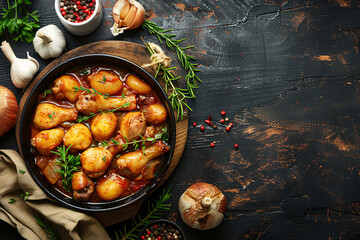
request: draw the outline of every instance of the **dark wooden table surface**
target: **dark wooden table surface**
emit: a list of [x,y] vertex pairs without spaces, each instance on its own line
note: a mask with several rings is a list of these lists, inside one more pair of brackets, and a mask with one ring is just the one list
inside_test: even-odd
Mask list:
[[[200,78],[204,81],[196,92],[197,100],[188,102],[194,111],[189,114],[189,132],[187,144],[182,159],[164,187],[172,186],[171,210],[165,211],[163,216],[179,223],[189,239],[360,239],[360,157],[360,69],[359,45],[360,41],[360,2],[355,0],[294,1],[250,0],[225,1],[217,0],[189,1],[150,0],[142,2],[152,21],[165,28],[175,28],[174,32],[180,38],[189,38],[185,43],[196,46],[189,52],[199,60]],[[207,231],[192,230],[181,221],[177,206],[178,198],[189,185],[201,181],[214,184],[222,190],[228,199],[228,208],[223,222],[218,228]],[[91,42],[114,39],[109,30],[112,23],[111,8],[115,1],[102,0],[105,9],[103,21],[95,32],[85,37],[77,37],[67,33],[56,17],[52,1],[38,0],[33,3],[33,9],[38,9],[41,16],[40,25],[55,24],[66,34],[67,51]],[[220,121],[222,109],[235,127],[227,133],[223,125],[216,123],[218,129],[214,130],[207,125],[205,132],[191,126],[193,122],[200,124],[211,115],[216,122]],[[26,50],[39,60],[42,69],[52,60],[44,61],[34,52],[32,44],[14,43],[9,36],[1,36],[1,40],[9,41],[18,57],[25,57]],[[0,83],[13,91],[19,101],[22,93],[11,84],[9,74],[10,66],[4,55],[0,53]],[[157,42],[156,38],[143,29],[137,29],[123,34],[115,39],[141,43],[140,35],[147,41]],[[17,149],[14,129],[0,139],[0,148]],[[3,221],[0,225],[1,236],[5,233],[6,239],[19,239],[16,231],[11,232]],[[110,235],[123,224],[117,224],[106,229]],[[166,53],[176,59],[175,55],[164,47]],[[215,140],[215,148],[208,146]],[[234,149],[234,143],[239,144],[239,149]],[[157,196],[157,191],[150,198]]]

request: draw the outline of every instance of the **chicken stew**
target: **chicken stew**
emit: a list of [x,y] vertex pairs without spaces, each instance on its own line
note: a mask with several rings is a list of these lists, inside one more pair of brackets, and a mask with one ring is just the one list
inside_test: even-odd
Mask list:
[[162,156],[170,149],[167,138],[167,111],[151,87],[137,76],[123,69],[98,65],[78,68],[59,76],[38,98],[38,103],[32,119],[31,138],[32,151],[35,157],[36,164],[43,175],[55,188],[64,194],[78,201],[95,202],[110,201],[126,197],[133,194],[146,185],[150,180],[156,176],[156,171],[162,160]]

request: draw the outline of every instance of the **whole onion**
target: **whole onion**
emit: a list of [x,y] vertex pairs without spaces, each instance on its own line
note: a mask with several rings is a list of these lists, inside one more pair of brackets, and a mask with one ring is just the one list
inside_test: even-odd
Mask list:
[[15,124],[17,119],[18,109],[18,104],[16,99],[13,93],[7,88],[3,86],[0,86],[0,137],[2,136],[7,132],[14,127]]

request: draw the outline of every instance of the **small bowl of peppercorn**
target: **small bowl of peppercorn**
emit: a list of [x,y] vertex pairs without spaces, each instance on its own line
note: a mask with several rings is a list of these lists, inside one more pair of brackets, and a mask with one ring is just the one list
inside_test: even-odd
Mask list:
[[165,219],[160,219],[152,222],[144,227],[141,231],[139,235],[138,240],[186,240],[185,235],[182,229],[175,223],[169,220]]
[[100,24],[102,19],[103,11],[102,6],[100,0],[55,0],[55,10],[58,17],[61,23],[62,23],[66,30],[75,35],[80,36],[84,36],[89,34],[95,30]]

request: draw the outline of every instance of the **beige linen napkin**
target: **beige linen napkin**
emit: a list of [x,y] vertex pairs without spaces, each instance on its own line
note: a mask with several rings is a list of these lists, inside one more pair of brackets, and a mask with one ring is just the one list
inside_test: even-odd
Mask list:
[[[58,233],[62,240],[68,239],[101,240],[111,239],[102,225],[93,217],[64,207],[51,200],[36,184],[27,170],[25,163],[21,156],[16,151],[10,150],[0,150],[0,219],[17,228],[18,231],[24,238],[33,240],[42,239],[47,239],[46,233],[37,223],[34,217],[41,218],[52,226]],[[26,201],[19,200],[19,194],[27,192],[31,194]],[[9,201],[11,198],[18,199],[15,203],[10,204]],[[25,174],[19,173],[19,169],[25,171]]]

